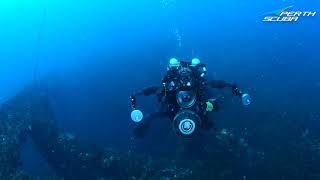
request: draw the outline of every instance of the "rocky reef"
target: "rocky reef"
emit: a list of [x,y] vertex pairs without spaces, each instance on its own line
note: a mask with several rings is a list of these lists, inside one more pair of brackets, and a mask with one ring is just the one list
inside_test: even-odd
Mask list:
[[[110,148],[99,145],[91,145],[81,142],[76,135],[63,131],[58,127],[55,116],[51,107],[46,86],[37,85],[27,87],[2,105],[0,109],[0,179],[37,179],[19,170],[21,163],[20,149],[27,136],[31,137],[37,149],[55,172],[57,177],[53,177],[48,179],[74,179],[78,180],[85,179],[95,180],[114,179],[216,179],[261,179],[320,179],[320,174],[318,170],[320,159],[320,142],[317,137],[309,138],[307,132],[300,138],[294,138],[284,144],[270,145],[276,148],[263,151],[252,149],[245,138],[236,138],[235,134],[225,129],[221,130],[210,144],[201,148],[202,154],[205,158],[186,161],[183,157],[179,158],[156,160],[149,156],[136,154],[130,151],[126,153],[120,153]],[[183,144],[175,149],[182,152],[187,150]]]

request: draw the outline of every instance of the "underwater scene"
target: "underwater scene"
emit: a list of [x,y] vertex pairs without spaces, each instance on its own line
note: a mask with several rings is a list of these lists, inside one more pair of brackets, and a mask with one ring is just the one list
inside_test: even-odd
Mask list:
[[50,0],[0,0],[0,180],[190,180],[320,180],[320,0],[274,0],[248,1],[226,0],[222,1],[208,0]]

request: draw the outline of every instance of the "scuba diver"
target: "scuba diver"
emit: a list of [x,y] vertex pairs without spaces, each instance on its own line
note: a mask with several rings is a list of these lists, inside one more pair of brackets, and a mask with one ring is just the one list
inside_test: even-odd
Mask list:
[[[150,125],[152,120],[158,117],[169,117],[173,125],[173,128],[176,134],[186,138],[192,137],[197,134],[202,130],[211,128],[212,124],[208,117],[208,113],[218,108],[217,99],[209,99],[207,93],[209,88],[231,88],[233,94],[241,98],[243,105],[248,105],[251,103],[251,99],[249,95],[240,91],[236,85],[222,80],[215,80],[207,81],[206,76],[207,72],[205,64],[201,63],[199,59],[193,58],[191,62],[179,61],[173,57],[170,61],[166,74],[162,80],[162,85],[149,87],[135,93],[130,96],[131,106],[132,110],[131,115],[131,119],[138,124],[134,130],[134,134],[136,137],[140,137],[144,136],[146,131]],[[143,118],[143,114],[137,107],[136,96],[149,96],[152,95],[157,95],[158,101],[166,110],[149,114],[149,115]]]

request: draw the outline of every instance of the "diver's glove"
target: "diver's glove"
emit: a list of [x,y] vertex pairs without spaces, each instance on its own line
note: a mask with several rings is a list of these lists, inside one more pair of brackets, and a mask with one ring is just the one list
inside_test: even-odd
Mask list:
[[235,95],[240,97],[240,95],[241,97],[243,93],[240,91],[236,85],[232,85],[231,87],[232,89],[232,93]]
[[132,111],[131,114],[131,119],[135,122],[140,122],[143,118],[143,113],[139,110],[136,109],[136,100],[135,95],[131,95],[130,98]]
[[132,95],[130,96],[131,108],[134,109],[135,109],[136,103],[136,99],[134,95]]
[[242,104],[246,106],[251,104],[251,98],[249,94],[245,93],[244,93],[240,90],[238,89],[236,85],[232,85],[232,90],[233,94],[235,94],[237,96],[241,97],[242,103]]

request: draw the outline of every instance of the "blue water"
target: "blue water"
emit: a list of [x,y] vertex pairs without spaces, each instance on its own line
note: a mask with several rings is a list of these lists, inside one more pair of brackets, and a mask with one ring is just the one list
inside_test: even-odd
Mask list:
[[[300,137],[307,130],[310,135],[319,139],[320,76],[319,72],[320,62],[319,42],[320,14],[313,17],[303,17],[296,23],[262,23],[263,14],[294,4],[294,10],[319,11],[320,2],[315,0],[295,1],[244,1],[228,0],[224,1],[158,0],[77,1],[73,0],[42,1],[38,0],[1,0],[0,5],[0,80],[2,84],[0,90],[0,103],[4,102],[28,84],[33,82],[37,56],[40,64],[36,70],[38,79],[46,79],[50,87],[50,95],[60,128],[79,135],[84,142],[103,144],[123,152],[132,149],[139,153],[146,153],[155,157],[170,156],[180,141],[172,131],[169,121],[164,120],[151,127],[147,138],[133,142],[129,139],[134,125],[130,118],[129,94],[150,85],[158,85],[165,72],[170,57],[187,60],[197,57],[207,65],[209,79],[222,79],[237,83],[242,90],[248,92],[253,97],[253,104],[248,107],[242,107],[241,102],[226,90],[215,92],[226,96],[220,111],[214,115],[218,128],[230,128],[246,132],[250,148],[256,151],[268,151],[278,144],[286,143],[288,137]],[[44,176],[52,173],[35,150],[31,146],[29,141],[23,150],[26,157],[33,153],[34,160],[26,162],[23,168],[35,175]],[[157,111],[156,99],[151,97],[139,99],[144,112]],[[204,146],[210,143],[212,132],[207,132],[204,137],[195,140]]]

